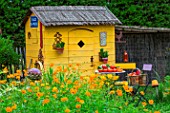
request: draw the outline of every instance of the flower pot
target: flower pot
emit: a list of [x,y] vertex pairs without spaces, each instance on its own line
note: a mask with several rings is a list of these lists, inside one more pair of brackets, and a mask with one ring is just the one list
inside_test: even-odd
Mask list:
[[107,64],[108,60],[108,58],[102,58],[104,64]]
[[64,48],[54,48],[56,49],[58,54],[63,54]]

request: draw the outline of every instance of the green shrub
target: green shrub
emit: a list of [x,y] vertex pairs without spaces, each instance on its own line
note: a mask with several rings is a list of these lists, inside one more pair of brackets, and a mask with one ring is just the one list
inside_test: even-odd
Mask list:
[[17,64],[18,63],[19,55],[14,51],[13,46],[13,41],[8,39],[6,39],[0,36],[0,67],[2,64],[6,66],[6,65],[11,64]]

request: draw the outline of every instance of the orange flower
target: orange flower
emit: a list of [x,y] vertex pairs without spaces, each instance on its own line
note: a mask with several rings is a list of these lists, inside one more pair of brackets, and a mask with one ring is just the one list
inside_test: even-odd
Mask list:
[[75,65],[80,66],[80,64],[78,63]]
[[12,108],[10,107],[6,107],[6,112],[12,112]]
[[31,88],[27,88],[28,93],[29,92],[32,92],[32,89]]
[[41,96],[43,96],[43,93],[39,92],[36,93],[36,94],[39,99]]
[[54,82],[59,83],[60,83],[58,78],[55,77],[53,78]]
[[99,113],[97,109],[95,112],[95,113]]
[[76,97],[76,101],[79,102],[81,99],[78,97]]
[[142,102],[142,105],[145,106],[148,104],[146,102]]
[[16,79],[19,80],[20,80],[20,76],[16,76]]
[[17,108],[17,105],[15,104],[11,107],[13,111],[14,110]]
[[5,84],[6,82],[6,80],[0,80],[0,84]]
[[70,111],[70,109],[66,108],[65,111],[65,113],[69,113]]
[[57,98],[57,95],[55,94],[52,95],[54,96],[52,97]]
[[35,87],[35,91],[39,91],[39,87]]
[[64,98],[61,98],[62,103],[63,102],[68,101],[68,98],[66,97],[62,97]]
[[53,67],[54,65],[54,63],[52,63],[51,62],[50,67]]
[[154,111],[154,113],[160,113],[160,111]]
[[22,94],[26,94],[26,90],[21,90]]
[[71,67],[72,65],[73,64],[68,64],[68,67]]
[[85,95],[86,93],[86,96],[91,96],[91,93],[88,91],[86,91]]
[[122,96],[123,95],[122,90],[117,89],[116,91],[118,96]]
[[67,84],[71,84],[73,82],[71,80],[67,80]]
[[78,109],[81,108],[81,104],[76,104],[76,108]]
[[47,104],[51,101],[48,99],[44,99],[43,101],[43,105],[46,104]]
[[152,105],[154,104],[154,101],[153,100],[149,100],[149,104]]
[[63,72],[67,72],[67,68],[66,67],[63,71]]
[[113,76],[113,79],[114,81],[119,79],[119,76]]
[[72,88],[70,90],[71,95],[72,94],[76,94],[77,92],[77,90]]

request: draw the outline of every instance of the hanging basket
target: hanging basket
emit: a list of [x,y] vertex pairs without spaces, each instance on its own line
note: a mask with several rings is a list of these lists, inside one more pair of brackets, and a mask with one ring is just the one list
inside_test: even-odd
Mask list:
[[56,49],[58,54],[63,54],[64,48],[55,48],[55,51]]

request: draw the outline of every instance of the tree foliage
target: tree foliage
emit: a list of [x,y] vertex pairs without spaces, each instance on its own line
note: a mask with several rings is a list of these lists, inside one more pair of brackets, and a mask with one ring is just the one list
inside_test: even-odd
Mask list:
[[22,44],[24,45],[24,34],[24,26],[19,26],[26,14],[29,8],[33,6],[50,6],[71,5],[88,5],[107,6],[119,19],[123,24],[124,25],[135,25],[139,26],[158,27],[166,27],[170,28],[170,5],[169,0],[0,0],[0,28],[2,29],[3,37],[7,37],[8,36],[17,43],[14,44],[18,45],[17,44],[21,45]]
[[2,38],[0,35],[0,67],[2,64],[6,66],[9,64],[17,64],[19,59],[19,55],[14,51],[13,46],[13,41],[8,39]]

